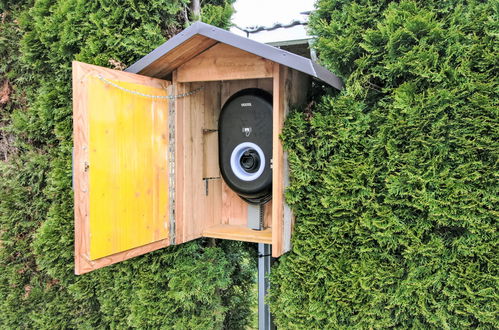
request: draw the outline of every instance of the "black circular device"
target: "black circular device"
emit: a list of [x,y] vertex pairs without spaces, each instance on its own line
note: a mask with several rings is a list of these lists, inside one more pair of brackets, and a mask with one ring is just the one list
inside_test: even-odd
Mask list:
[[272,171],[271,167],[272,151],[272,98],[270,94],[260,89],[251,88],[242,90],[231,96],[222,108],[219,120],[219,163],[222,176],[229,187],[249,203],[260,204],[270,200],[272,188]]

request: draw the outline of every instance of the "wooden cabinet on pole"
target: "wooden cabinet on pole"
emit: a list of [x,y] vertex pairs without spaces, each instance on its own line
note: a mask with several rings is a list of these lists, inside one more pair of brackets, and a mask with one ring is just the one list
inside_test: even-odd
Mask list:
[[[74,151],[75,234],[75,273],[81,274],[164,247],[206,237],[272,244],[272,256],[277,257],[290,250],[294,217],[283,199],[288,180],[287,158],[279,138],[286,116],[292,107],[304,104],[311,79],[318,79],[338,89],[342,87],[340,80],[327,70],[306,58],[238,36],[203,23],[197,22],[165,43],[123,72],[77,62],[73,63]],[[221,108],[231,95],[246,88],[257,88],[272,94],[272,200],[265,205],[263,230],[253,230],[248,227],[248,204],[229,188],[220,174],[217,127]]]

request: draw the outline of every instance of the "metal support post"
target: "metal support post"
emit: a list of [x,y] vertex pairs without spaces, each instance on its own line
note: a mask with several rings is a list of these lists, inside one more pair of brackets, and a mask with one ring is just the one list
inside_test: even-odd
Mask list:
[[269,288],[269,283],[268,276],[270,273],[272,257],[271,256],[271,245],[268,244],[258,243],[258,325],[258,330],[274,330],[275,328],[270,312],[269,306],[264,301]]

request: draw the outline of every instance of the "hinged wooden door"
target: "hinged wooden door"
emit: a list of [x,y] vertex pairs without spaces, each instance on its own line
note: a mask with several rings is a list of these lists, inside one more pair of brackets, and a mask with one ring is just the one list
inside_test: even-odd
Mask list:
[[169,155],[174,152],[174,146],[169,144],[169,126],[173,121],[169,120],[169,102],[166,96],[170,85],[167,81],[73,61],[73,108],[74,142],[73,171],[75,206],[75,274],[81,274],[152,251],[169,245],[174,220],[170,210],[172,198],[169,192],[171,179],[169,170],[172,166]]

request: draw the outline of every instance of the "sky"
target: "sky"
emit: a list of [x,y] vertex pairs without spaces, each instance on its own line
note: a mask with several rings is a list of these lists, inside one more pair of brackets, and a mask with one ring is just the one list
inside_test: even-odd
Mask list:
[[231,21],[238,26],[243,28],[255,26],[271,26],[275,23],[288,23],[294,20],[300,19],[303,17],[298,13],[305,11],[309,11],[314,9],[314,0],[237,0],[234,6],[236,11]]

